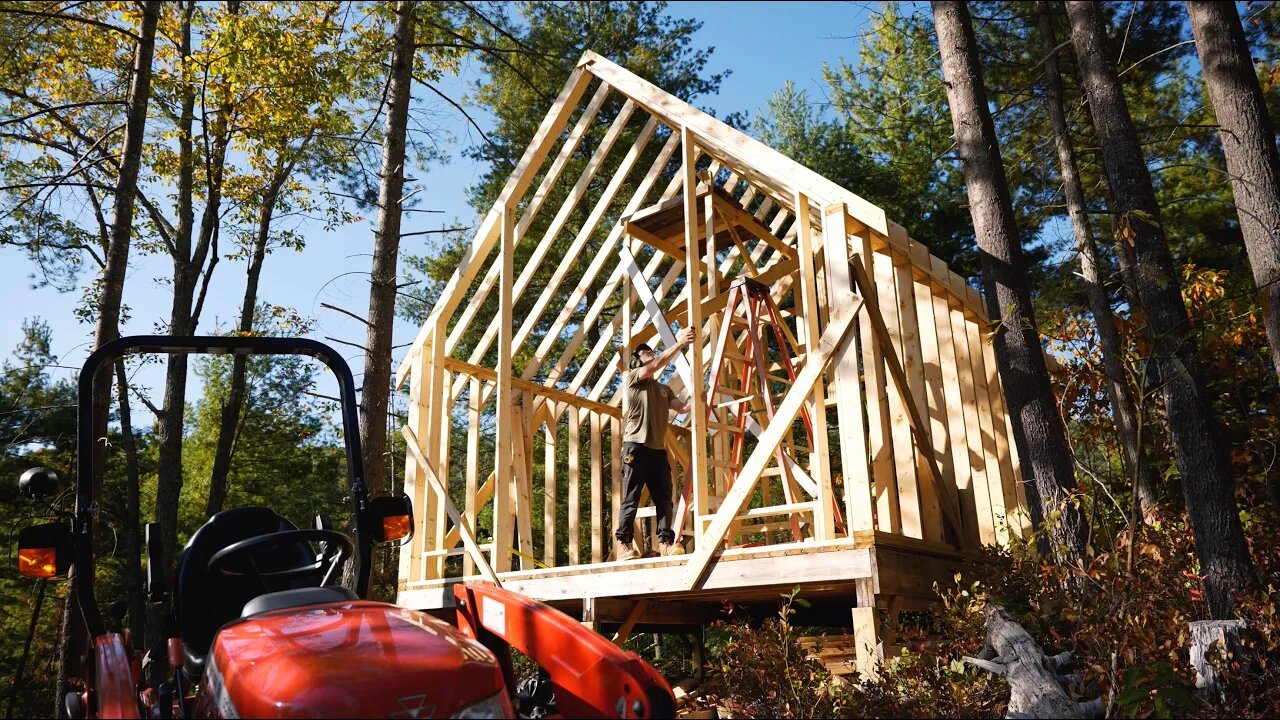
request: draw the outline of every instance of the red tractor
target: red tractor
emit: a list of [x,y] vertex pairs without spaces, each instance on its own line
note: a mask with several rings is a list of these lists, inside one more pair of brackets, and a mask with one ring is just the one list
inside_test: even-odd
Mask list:
[[[424,613],[367,599],[373,545],[408,541],[412,532],[412,508],[408,496],[371,496],[363,479],[354,383],[346,362],[327,345],[306,339],[142,336],[122,338],[97,349],[84,364],[79,379],[77,482],[74,513],[66,520],[25,528],[18,537],[21,574],[52,579],[74,569],[74,602],[79,611],[78,630],[64,640],[73,646],[84,687],[65,696],[67,716],[96,718],[283,717],[497,718],[518,716],[670,717],[675,701],[664,679],[648,664],[555,609],[489,584],[455,585],[456,626]],[[128,634],[108,631],[95,594],[93,540],[97,509],[92,454],[92,389],[100,369],[131,352],[171,353],[306,354],[326,363],[340,383],[352,520],[349,534],[323,526],[302,530],[267,507],[242,507],[219,512],[193,533],[179,557],[170,592],[156,524],[147,525],[147,595],[169,618],[168,663],[172,680],[148,687],[143,677],[140,649],[133,647]],[[535,681],[520,684],[529,693],[518,693],[510,652],[514,647],[540,666]],[[355,590],[338,584],[346,562],[355,563]]]

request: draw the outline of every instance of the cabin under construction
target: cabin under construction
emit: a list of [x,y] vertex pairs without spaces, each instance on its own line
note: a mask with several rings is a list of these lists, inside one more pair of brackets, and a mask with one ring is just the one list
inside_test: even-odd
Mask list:
[[[417,510],[414,539],[400,551],[398,603],[418,609],[445,610],[453,605],[452,583],[484,579],[536,598],[623,637],[639,629],[694,626],[712,620],[726,603],[775,610],[779,593],[799,587],[819,624],[850,627],[859,669],[871,671],[884,638],[877,625],[884,612],[917,609],[936,599],[935,583],[946,584],[981,544],[1002,544],[1027,525],[1021,476],[980,294],[874,205],[593,52],[581,58],[463,255],[398,371],[397,382],[410,382],[405,487]],[[615,561],[613,531],[622,495],[621,375],[636,344],[674,344],[674,327],[695,327],[696,340],[672,366],[664,382],[690,399],[691,411],[672,420],[666,442],[675,488],[675,526],[684,555]],[[653,506],[646,502],[637,517],[636,542],[656,548]]]

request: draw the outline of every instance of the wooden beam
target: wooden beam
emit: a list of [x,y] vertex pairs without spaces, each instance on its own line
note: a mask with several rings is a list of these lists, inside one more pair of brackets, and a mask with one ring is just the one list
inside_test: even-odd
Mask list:
[[[469,381],[468,404],[468,426],[465,475],[465,494],[464,513],[470,527],[475,528],[479,507],[486,501],[478,499],[479,489],[478,485],[479,469],[479,442],[481,407],[481,379],[472,376]],[[474,562],[469,555],[464,557],[464,577],[474,574]]]
[[857,308],[832,319],[819,341],[816,351],[810,350],[809,357],[793,385],[789,388],[769,425],[765,430],[706,531],[698,536],[695,550],[690,556],[687,567],[688,589],[697,589],[707,576],[712,559],[725,535],[746,503],[774,451],[790,428],[805,401],[811,396],[813,385],[819,381],[826,365],[835,353],[840,342],[851,326]]
[[[423,389],[425,379],[424,358],[421,354],[412,361],[412,374],[406,426],[410,428],[416,433],[424,432],[429,410],[424,408],[425,399]],[[413,518],[415,529],[414,537],[408,546],[401,549],[399,577],[409,581],[423,580],[421,564],[426,534],[423,524],[425,513]],[[426,483],[417,464],[406,456],[404,491],[410,498],[414,508],[424,508],[428,492]]]
[[887,220],[883,210],[769,147],[730,127],[593,52],[587,51],[581,58],[579,65],[666,120],[669,127],[683,127],[696,136],[698,144],[721,160],[733,160],[734,169],[750,182],[760,187],[773,187],[780,181],[792,188],[801,190],[826,202],[841,200],[847,203],[856,218],[882,235],[888,232]]
[[[835,519],[833,511],[834,494],[831,475],[826,420],[825,385],[820,376],[814,384],[808,409],[812,430],[813,446],[809,455],[810,471],[816,481],[817,488],[814,519],[815,527],[814,536],[821,541],[835,537]],[[798,192],[795,197],[798,230],[797,241],[800,282],[800,303],[805,341],[808,347],[820,337],[820,313],[818,305],[817,279],[815,266],[816,254],[810,218],[809,198]],[[768,378],[759,378],[761,387],[768,388]]]
[[555,448],[557,439],[559,410],[555,403],[551,403],[549,416],[544,427],[544,533],[543,550],[544,564],[553,567],[557,564],[556,549],[556,542],[558,522],[557,513],[557,496],[556,455]]
[[579,415],[571,407],[567,413],[568,421],[567,465],[568,491],[567,507],[568,561],[570,565],[580,564],[580,508],[581,504],[580,487],[580,435],[581,431]]
[[[690,417],[691,436],[690,461],[685,481],[692,483],[695,514],[699,516],[707,512],[706,464],[707,454],[705,437],[704,390],[702,383],[703,362],[702,357],[702,313],[701,280],[698,262],[686,262],[686,281],[688,324],[693,329],[695,336],[687,354],[691,372],[687,382],[690,406],[693,411]],[[698,222],[696,160],[698,156],[692,130],[681,126],[681,141],[685,228],[685,250],[687,259],[696,258],[699,239],[696,234]]]
[[[923,374],[923,394],[915,396],[918,403],[923,399],[927,406],[921,417],[928,417],[931,447],[923,449],[932,453],[938,464],[947,486],[956,487],[955,471],[950,450],[947,426],[947,409],[944,397],[942,362],[934,313],[934,291],[930,284],[914,277],[914,273],[907,272],[914,297],[916,323]],[[934,493],[929,493],[922,500],[922,517],[925,527],[925,539],[944,542],[940,498]],[[912,262],[928,261],[928,251],[923,245],[910,241]],[[921,462],[920,475],[928,471],[923,466],[924,458],[920,458]]]
[[741,226],[769,245],[788,257],[795,253],[795,249],[787,245],[753,216],[735,202],[725,200],[718,195],[713,194],[716,210],[727,216],[727,227],[732,228],[735,223]]
[[[916,538],[923,538],[915,455],[912,442],[912,431],[906,411],[906,385],[899,386],[896,382],[889,382],[886,387],[894,465],[894,476],[898,493],[898,506],[902,534]],[[891,354],[900,366],[904,352],[902,340],[892,257],[886,252],[873,254],[874,279],[879,299],[875,306],[888,334],[880,336],[882,353],[887,362]]]
[[425,478],[434,491],[441,497],[449,518],[458,528],[464,546],[487,580],[501,587],[501,582],[477,544],[471,530],[450,499],[446,488],[436,474],[430,462],[419,449],[418,439],[411,429],[403,426],[402,433],[407,442],[408,451],[422,470]]
[[[515,390],[532,393],[556,402],[563,403],[610,416],[618,416],[620,412],[616,407],[551,387],[517,378],[512,378],[511,387]],[[478,378],[490,382],[496,382],[498,374],[495,370],[447,357],[443,364],[452,371]]]
[[614,644],[620,646],[624,643],[649,604],[649,600],[642,598],[637,600],[627,615],[624,621],[611,639]]
[[510,206],[503,208],[501,228],[499,295],[499,315],[495,319],[499,332],[499,343],[497,355],[495,464],[496,482],[493,513],[494,532],[493,547],[493,566],[500,572],[511,569],[511,555],[509,551],[513,545],[513,512],[510,485],[513,481],[514,415],[515,395],[512,382],[512,336],[513,298],[512,294],[514,241],[514,209]]
[[[854,532],[874,530],[874,521],[865,423],[863,413],[864,401],[855,335],[849,332],[837,349],[832,374],[837,407],[841,464],[844,484],[847,534],[850,538]],[[855,287],[847,259],[850,255],[847,215],[843,202],[824,208],[823,244],[825,277],[828,298],[847,298],[854,294]]]
[[566,82],[503,188],[494,207],[485,217],[473,240],[469,251],[462,256],[457,267],[446,284],[405,359],[397,370],[397,387],[403,382],[410,369],[409,359],[415,352],[419,352],[426,337],[439,321],[447,322],[459,303],[463,300],[465,287],[472,281],[500,235],[502,209],[517,204],[560,134],[591,80],[591,75],[579,66],[571,72]]
[[[911,396],[901,365],[895,353],[891,351],[892,343],[876,306],[868,306],[868,315],[872,317],[872,326],[884,351],[883,356],[890,375],[897,386],[909,416],[911,426],[922,444],[926,442],[923,423],[915,411],[915,403]],[[942,506],[944,517],[958,537],[963,537],[959,502],[953,488],[946,486],[941,472],[931,455],[927,455],[930,472],[926,477],[934,484],[935,492],[944,499]],[[860,290],[865,294],[870,283],[859,257],[855,254],[849,264],[855,280]]]
[[[517,246],[524,240],[528,229],[537,216],[543,204],[559,181],[560,177],[588,129],[592,127],[599,110],[605,99],[610,93],[610,88],[602,83],[584,110],[530,199],[516,226],[515,241]],[[490,291],[497,280],[500,265],[496,263],[490,265],[482,281],[460,314],[450,334],[446,348],[451,352],[467,329],[471,321],[484,305]]]

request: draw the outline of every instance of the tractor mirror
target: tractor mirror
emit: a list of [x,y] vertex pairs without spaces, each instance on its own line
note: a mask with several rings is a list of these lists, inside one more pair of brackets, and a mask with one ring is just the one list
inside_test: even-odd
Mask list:
[[372,535],[376,542],[407,542],[413,536],[413,516],[411,499],[406,495],[402,494],[397,496],[384,496],[372,498],[370,502],[370,515],[373,522]]
[[63,523],[49,523],[21,529],[19,536],[18,562],[20,574],[28,577],[51,578],[66,574],[71,563],[71,541],[69,529]]
[[19,490],[22,495],[38,500],[48,496],[57,491],[58,483],[58,477],[56,473],[44,467],[33,467],[24,472],[19,479]]

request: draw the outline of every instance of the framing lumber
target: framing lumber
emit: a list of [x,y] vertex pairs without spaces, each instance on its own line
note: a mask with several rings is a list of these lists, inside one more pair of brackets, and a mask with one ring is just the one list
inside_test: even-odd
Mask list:
[[402,428],[402,432],[407,442],[408,451],[421,470],[428,484],[441,498],[450,519],[459,529],[460,536],[469,554],[480,569],[485,578],[496,585],[501,586],[501,582],[478,546],[472,533],[465,520],[450,500],[446,488],[436,474],[430,462],[419,449],[419,440],[408,426]]
[[[704,407],[702,380],[703,367],[702,356],[703,336],[701,284],[697,263],[686,262],[686,283],[688,324],[694,331],[694,340],[689,347],[688,360],[691,371],[687,383],[690,407],[696,410],[690,416],[691,441],[690,462],[686,469],[686,482],[692,483],[695,518],[707,513],[707,459],[705,417],[698,409]],[[697,154],[693,132],[688,127],[681,127],[681,141],[685,230],[685,251],[688,258],[697,258],[698,238],[696,234],[698,209],[696,193],[697,181],[695,171]]]
[[496,416],[495,469],[497,485],[495,489],[493,513],[494,530],[493,565],[499,572],[510,569],[511,557],[509,550],[513,545],[514,534],[510,484],[513,480],[513,412],[515,401],[512,384],[512,328],[513,300],[512,293],[514,241],[514,210],[509,204],[501,211],[501,230],[499,294],[499,315],[496,321],[499,337],[498,367],[496,374]]
[[[464,255],[440,294],[440,301],[432,309],[409,354],[415,349],[420,350],[427,333],[441,321],[446,322],[462,299],[461,288],[476,276],[480,265],[492,249],[501,231],[503,209],[515,205],[531,183],[537,168],[542,164],[591,80],[591,76],[580,65],[569,75],[550,112],[546,115],[500,194],[494,208],[486,216],[478,230],[469,253]],[[397,387],[403,382],[409,371],[410,365],[403,361],[397,371]]]
[[[809,451],[810,472],[817,482],[814,522],[816,527],[815,537],[821,541],[835,537],[835,517],[832,506],[834,495],[831,478],[826,419],[825,385],[820,376],[813,386],[808,411],[812,428],[813,448]],[[797,236],[797,251],[800,273],[800,305],[802,314],[805,342],[810,344],[821,336],[819,329],[820,311],[818,305],[817,279],[814,264],[816,258],[815,245],[810,220],[809,198],[798,192],[795,199],[799,229]],[[765,377],[760,379],[761,387],[768,387],[769,379]]]
[[[890,351],[883,354],[891,377],[897,386],[904,406],[907,411],[912,429],[921,443],[921,447],[928,447],[925,425],[915,411],[916,405],[912,397],[901,365],[895,354]],[[952,488],[945,484],[945,480],[932,455],[928,453],[922,453],[926,458],[931,472],[926,476],[933,484],[935,492],[944,499],[942,508],[944,517],[952,530],[960,537],[962,525],[959,503]],[[890,348],[891,344],[886,327],[877,307],[869,305],[867,315],[871,317],[873,329],[883,348]],[[855,256],[849,263],[855,280],[861,290],[865,294],[870,284],[859,258]]]
[[833,319],[820,339],[818,353],[807,360],[795,383],[788,390],[775,414],[743,468],[733,487],[726,496],[707,530],[698,536],[696,549],[688,561],[688,588],[697,588],[706,577],[711,560],[734,520],[743,508],[779,442],[799,413],[802,405],[809,396],[841,340],[850,327],[857,309],[847,312]]

